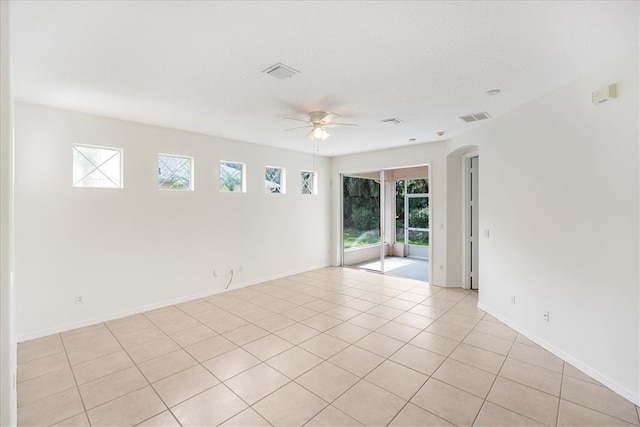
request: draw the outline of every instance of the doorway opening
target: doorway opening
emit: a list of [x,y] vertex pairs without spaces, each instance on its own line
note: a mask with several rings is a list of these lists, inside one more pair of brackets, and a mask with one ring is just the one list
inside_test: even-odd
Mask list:
[[429,282],[431,273],[430,258],[430,217],[429,170],[428,165],[408,168],[342,174],[342,265],[371,270],[394,276],[404,277]]

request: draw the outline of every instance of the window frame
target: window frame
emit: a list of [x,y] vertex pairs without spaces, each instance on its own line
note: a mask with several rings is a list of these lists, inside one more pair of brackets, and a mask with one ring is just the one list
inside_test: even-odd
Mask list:
[[[318,195],[318,175],[317,171],[305,170],[301,170],[300,175],[301,181],[300,194],[305,195]],[[311,174],[311,183],[312,187],[310,192],[304,192],[305,186],[305,180],[303,176],[306,173]]]
[[[105,146],[79,143],[74,143],[72,150],[72,187],[77,188],[106,189],[124,189],[124,149],[120,147]],[[77,148],[80,147],[102,150],[114,151],[116,153],[110,157],[98,165],[97,165],[79,150]],[[76,179],[75,174],[75,165],[76,167],[75,156],[76,151],[92,165],[95,166],[93,170],[79,179]],[[93,186],[79,185],[83,180],[96,171],[101,173],[115,186]],[[116,155],[119,155],[118,183],[116,183],[103,171],[99,168],[109,161]]]
[[[164,153],[158,153],[158,177],[158,190],[163,191],[191,192],[195,191],[195,185],[194,181],[195,173],[195,160],[193,156],[183,155]],[[182,159],[186,159],[190,162],[189,170],[190,174],[189,179],[189,188],[162,188],[162,184],[160,181],[160,157],[169,157]],[[172,174],[175,175],[175,172]]]
[[[247,171],[246,163],[234,161],[219,160],[218,177],[218,189],[220,193],[246,193]],[[223,189],[221,175],[223,168],[222,169],[223,164],[232,164],[241,166],[240,171],[240,181],[239,190],[228,190]]]
[[[286,194],[286,168],[282,167],[274,166],[270,166],[266,165],[265,168],[265,194]],[[279,191],[275,192],[270,190],[270,188],[267,184],[267,182],[274,182],[267,179],[267,172],[269,169],[276,170],[280,170],[280,182],[278,183],[279,187]]]

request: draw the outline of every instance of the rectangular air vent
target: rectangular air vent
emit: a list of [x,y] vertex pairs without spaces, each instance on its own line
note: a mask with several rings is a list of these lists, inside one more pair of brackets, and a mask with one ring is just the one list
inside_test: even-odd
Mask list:
[[263,71],[265,73],[282,80],[289,78],[300,72],[281,63],[279,63],[270,67]]
[[398,118],[391,118],[387,119],[381,120],[381,122],[387,125],[398,125],[403,123],[404,121]]
[[466,122],[473,122],[488,119],[492,117],[488,114],[489,113],[483,112],[479,113],[476,113],[463,116],[459,117]]

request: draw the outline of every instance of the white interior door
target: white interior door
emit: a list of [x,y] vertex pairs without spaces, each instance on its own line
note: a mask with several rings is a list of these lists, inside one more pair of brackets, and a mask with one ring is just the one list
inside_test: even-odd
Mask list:
[[468,215],[467,215],[469,235],[468,239],[469,245],[468,251],[470,260],[469,265],[469,271],[470,285],[471,289],[479,289],[479,242],[480,235],[479,224],[479,193],[478,189],[479,169],[479,158],[476,156],[468,159],[469,164],[468,171],[469,188],[468,197]]

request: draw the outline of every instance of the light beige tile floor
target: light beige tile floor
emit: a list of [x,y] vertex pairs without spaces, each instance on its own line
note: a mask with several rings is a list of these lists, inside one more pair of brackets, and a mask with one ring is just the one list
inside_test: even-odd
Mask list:
[[18,422],[19,426],[70,425],[119,425],[332,426],[382,425],[403,426],[505,426],[528,425],[567,426],[640,426],[640,409],[477,308],[477,292],[433,287],[420,282],[351,269],[325,268],[18,344]]

